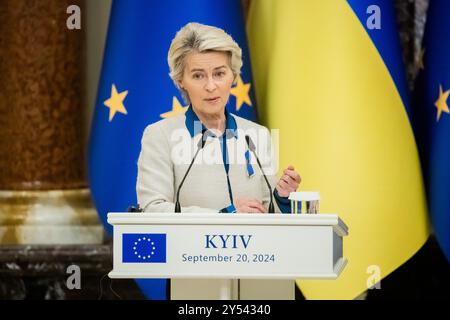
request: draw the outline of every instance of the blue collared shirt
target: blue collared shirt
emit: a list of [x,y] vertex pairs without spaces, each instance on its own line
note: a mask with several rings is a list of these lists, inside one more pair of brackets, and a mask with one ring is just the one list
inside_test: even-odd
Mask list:
[[[237,138],[238,136],[236,120],[234,118],[227,110],[225,110],[226,122],[225,130],[225,134],[223,134],[219,137],[217,137],[220,141],[223,159],[224,166],[227,177],[228,188],[230,200],[230,206],[221,210],[221,212],[231,212],[235,211],[233,204],[233,196],[228,174],[229,170],[229,164],[227,150],[227,145],[224,141],[224,137],[226,139]],[[198,117],[193,110],[191,104],[185,114],[186,119],[185,122],[186,126],[192,138],[197,134],[202,132],[206,128],[200,121]],[[287,197],[280,197],[275,188],[274,193],[275,199],[280,209],[284,213],[290,213],[290,202]]]

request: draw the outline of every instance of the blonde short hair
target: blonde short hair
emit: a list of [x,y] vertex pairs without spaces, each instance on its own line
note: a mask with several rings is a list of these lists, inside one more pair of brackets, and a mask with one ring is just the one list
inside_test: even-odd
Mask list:
[[175,85],[182,93],[184,99],[189,102],[187,92],[179,87],[179,82],[183,76],[185,65],[185,58],[189,53],[194,51],[199,52],[215,51],[222,52],[226,52],[230,57],[230,67],[233,73],[235,81],[240,72],[242,65],[242,51],[238,44],[234,41],[230,35],[220,28],[197,23],[188,23],[178,31],[171,43],[168,53],[168,62],[170,70],[169,74]]

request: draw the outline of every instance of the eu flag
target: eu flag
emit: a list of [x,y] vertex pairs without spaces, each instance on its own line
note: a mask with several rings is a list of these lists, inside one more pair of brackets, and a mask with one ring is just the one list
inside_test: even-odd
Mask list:
[[[136,204],[136,191],[137,161],[139,154],[142,134],[146,126],[163,118],[185,112],[186,107],[168,75],[167,53],[176,32],[189,22],[196,22],[215,26],[224,29],[241,46],[243,53],[244,67],[235,87],[232,91],[227,107],[230,112],[252,120],[256,118],[252,89],[250,65],[240,0],[191,0],[183,1],[175,0],[157,1],[135,0],[115,0],[112,5],[106,46],[91,131],[89,157],[89,177],[93,198],[101,219],[108,233],[112,234],[112,227],[106,223],[107,213],[124,211],[132,204]],[[147,287],[141,286],[149,297],[161,299],[164,295],[163,286],[153,291],[157,282],[153,281],[149,292]]]
[[122,263],[166,263],[166,234],[122,234]]
[[420,71],[415,87],[416,94],[414,116],[414,126],[416,137],[420,150],[425,183],[427,192],[428,204],[431,221],[437,240],[447,259],[450,263],[450,190],[449,186],[450,178],[450,115],[448,98],[450,94],[450,45],[450,20],[448,16],[450,9],[450,2],[443,0],[431,0],[430,2],[422,47],[417,62],[417,66]]

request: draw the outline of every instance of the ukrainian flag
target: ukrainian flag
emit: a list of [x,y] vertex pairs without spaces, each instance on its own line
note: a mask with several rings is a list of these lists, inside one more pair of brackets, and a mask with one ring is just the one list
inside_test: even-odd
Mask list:
[[321,212],[338,213],[349,227],[349,235],[344,241],[344,255],[349,261],[341,276],[336,281],[324,280],[297,281],[307,299],[352,299],[392,272],[417,252],[425,242],[428,236],[425,196],[418,153],[409,116],[409,105],[407,89],[392,0],[319,0],[259,0],[252,2],[249,14],[248,33],[258,105],[263,121],[269,128],[280,128],[280,168],[292,163],[302,174],[302,189],[321,191]]
[[[230,101],[227,106],[228,111],[251,120],[257,120],[253,101],[250,65],[240,0],[188,0],[184,1],[172,0],[158,1],[136,0],[115,0],[112,5],[106,47],[91,132],[89,155],[89,175],[91,188],[95,204],[106,230],[111,234],[113,229],[106,221],[108,212],[126,211],[129,206],[136,203],[136,191],[137,161],[141,146],[141,137],[146,126],[164,118],[184,113],[187,108],[168,74],[167,54],[172,40],[179,29],[189,22],[196,22],[215,26],[223,29],[232,36],[242,49],[244,65],[236,86],[232,88]],[[165,283],[148,280],[139,282],[147,296],[156,299],[165,299]]]
[[413,122],[418,143],[420,148],[427,193],[431,221],[436,238],[448,261],[450,262],[450,193],[449,189],[450,175],[450,110],[448,104],[448,98],[450,94],[450,21],[447,16],[450,11],[450,1],[431,0],[429,5],[423,45],[417,60],[417,66],[420,71],[416,84],[416,94]]

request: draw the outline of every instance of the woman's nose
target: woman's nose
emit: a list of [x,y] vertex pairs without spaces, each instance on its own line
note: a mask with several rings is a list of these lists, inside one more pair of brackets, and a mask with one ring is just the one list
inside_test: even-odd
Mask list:
[[209,77],[207,80],[207,81],[205,85],[205,89],[209,92],[210,92],[214,91],[217,87],[217,85],[212,77]]

